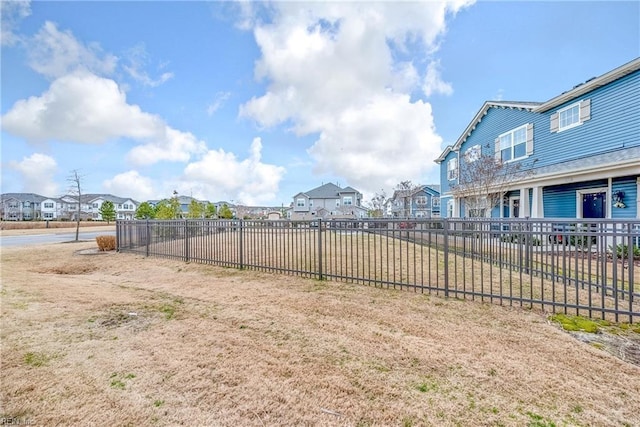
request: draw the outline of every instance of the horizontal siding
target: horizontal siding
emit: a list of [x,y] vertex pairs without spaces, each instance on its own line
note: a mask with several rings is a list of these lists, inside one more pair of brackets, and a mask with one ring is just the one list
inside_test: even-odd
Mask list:
[[576,190],[604,187],[608,185],[607,179],[587,182],[545,187],[543,193],[544,217],[549,218],[577,218],[576,205]]
[[[544,167],[587,156],[640,145],[640,76],[640,70],[605,86],[597,89],[562,105],[541,115],[545,120],[536,120],[534,127],[534,158],[537,159],[536,167]],[[574,128],[555,133],[550,133],[550,117],[557,111],[582,99],[591,99],[591,119]]]
[[613,206],[613,200],[612,203],[612,218],[617,219],[634,219],[638,218],[638,206],[637,202],[638,198],[637,189],[637,176],[627,177],[612,180],[612,192],[611,201],[614,194],[617,191],[621,191],[625,192],[624,199],[625,208],[617,208]]

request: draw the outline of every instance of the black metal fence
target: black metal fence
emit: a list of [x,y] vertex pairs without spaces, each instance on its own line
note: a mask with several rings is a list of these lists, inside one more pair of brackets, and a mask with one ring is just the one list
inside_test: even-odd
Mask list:
[[432,293],[449,297],[471,299],[506,305],[634,323],[640,315],[640,290],[636,286],[640,281],[640,221],[519,219],[446,219],[406,220],[368,219],[364,220],[267,221],[226,220],[117,221],[117,243],[119,251],[229,267],[293,274],[322,280],[327,279]]

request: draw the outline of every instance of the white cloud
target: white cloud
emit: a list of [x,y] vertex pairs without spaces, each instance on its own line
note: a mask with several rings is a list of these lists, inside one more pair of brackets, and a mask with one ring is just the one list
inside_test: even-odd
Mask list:
[[79,69],[87,70],[100,75],[108,75],[114,72],[118,59],[114,55],[104,53],[98,44],[93,43],[86,46],[78,41],[70,31],[59,31],[55,23],[47,21],[43,26],[29,42],[29,64],[37,72],[49,78],[55,78],[63,76]]
[[383,94],[373,99],[366,107],[343,110],[333,124],[324,128],[318,140],[309,150],[310,155],[316,160],[318,173],[330,171],[340,176],[348,177],[350,185],[365,191],[376,191],[381,188],[391,188],[399,182],[406,179],[419,182],[426,165],[439,155],[442,140],[434,131],[431,118],[432,114],[430,105],[421,101],[410,103],[408,95],[390,94]]
[[111,179],[103,181],[103,188],[109,193],[123,197],[130,197],[138,201],[145,201],[154,199],[158,197],[154,187],[154,181],[150,178],[142,176],[136,170],[132,170],[116,175]]
[[127,159],[135,165],[148,165],[156,163],[160,161],[171,161],[188,162],[193,154],[201,154],[206,152],[206,145],[203,141],[199,141],[193,134],[173,129],[166,125],[161,133],[160,131],[150,142],[134,147],[127,156]]
[[163,72],[158,78],[154,79],[149,75],[145,69],[149,61],[149,55],[146,51],[145,44],[139,44],[128,50],[126,57],[129,65],[123,65],[123,68],[133,79],[146,86],[152,87],[156,87],[164,83],[174,77],[173,72]]
[[215,98],[211,104],[207,107],[207,113],[210,117],[211,116],[220,108],[221,108],[231,95],[231,93],[229,92],[218,92],[215,97]]
[[261,159],[262,143],[260,138],[255,138],[251,144],[249,156],[241,161],[234,154],[221,149],[208,151],[199,161],[190,164],[185,168],[181,192],[191,193],[195,196],[212,200],[213,198],[231,200],[248,205],[257,205],[272,202],[276,197],[279,184],[285,172],[284,167],[263,163]]
[[33,153],[30,157],[26,157],[21,161],[13,161],[9,162],[9,167],[21,174],[23,186],[22,191],[46,195],[54,197],[59,193],[59,188],[52,178],[57,171],[57,164],[54,158],[47,155],[39,153]]
[[81,143],[98,144],[116,138],[129,138],[144,144],[131,150],[128,158],[135,164],[151,164],[160,161],[188,161],[192,154],[205,152],[206,145],[191,134],[172,129],[158,116],[143,112],[139,106],[127,104],[126,95],[113,80],[100,77],[85,71],[79,71],[54,80],[49,89],[40,96],[18,101],[12,107],[2,118],[3,130],[31,141],[44,141],[55,140]]
[[440,66],[439,61],[433,61],[428,64],[426,75],[424,79],[423,90],[426,96],[429,97],[433,94],[451,95],[453,93],[453,89],[450,83],[445,82],[441,79]]
[[12,46],[22,40],[22,38],[14,32],[21,20],[27,17],[31,14],[30,1],[26,0],[12,0],[8,1],[0,1],[0,25],[1,29],[0,40],[2,46]]
[[[240,115],[256,120],[259,125],[269,127],[288,122],[298,135],[319,134],[319,138],[309,152],[317,163],[317,170],[337,174],[364,191],[377,191],[383,186],[389,187],[402,180],[409,179],[419,182],[421,176],[436,167],[432,160],[440,153],[441,138],[435,133],[430,105],[419,101],[412,101],[410,95],[427,76],[420,76],[413,63],[393,59],[405,55],[409,45],[414,49],[418,45],[424,60],[438,48],[439,37],[446,31],[446,19],[469,2],[428,2],[312,2],[306,3],[282,2],[273,4],[277,10],[270,24],[256,24],[254,35],[262,54],[255,68],[256,78],[269,81],[266,93],[250,100],[241,107]],[[436,75],[437,90],[447,91],[447,85]]]

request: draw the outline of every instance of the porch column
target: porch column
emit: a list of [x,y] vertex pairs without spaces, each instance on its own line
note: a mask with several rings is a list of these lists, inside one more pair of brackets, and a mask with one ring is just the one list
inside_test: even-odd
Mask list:
[[537,186],[532,188],[532,199],[531,214],[531,218],[544,218],[543,193],[543,188],[541,187]]
[[531,209],[529,201],[529,193],[528,188],[522,188],[518,191],[520,191],[520,201],[519,218],[532,217],[531,213]]

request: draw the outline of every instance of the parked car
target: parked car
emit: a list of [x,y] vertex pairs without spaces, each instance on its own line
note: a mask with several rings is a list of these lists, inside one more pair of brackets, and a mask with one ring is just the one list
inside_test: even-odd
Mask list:
[[411,221],[402,221],[404,222],[400,222],[399,227],[401,229],[413,229],[416,227],[416,223]]

